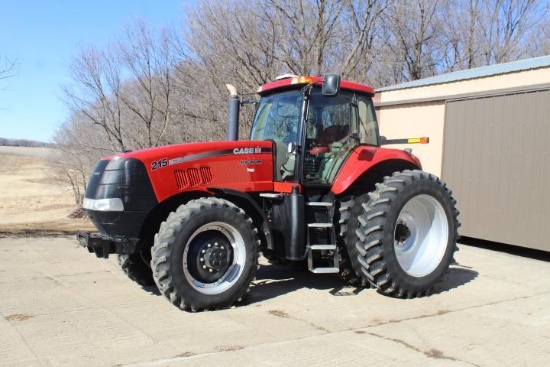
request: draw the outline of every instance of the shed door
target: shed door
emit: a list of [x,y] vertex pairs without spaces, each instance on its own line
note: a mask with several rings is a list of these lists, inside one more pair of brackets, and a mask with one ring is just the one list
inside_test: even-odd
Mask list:
[[446,103],[446,114],[442,176],[451,188],[456,199],[462,225],[460,233],[465,236],[550,251],[550,91],[544,90],[534,92],[450,101]]

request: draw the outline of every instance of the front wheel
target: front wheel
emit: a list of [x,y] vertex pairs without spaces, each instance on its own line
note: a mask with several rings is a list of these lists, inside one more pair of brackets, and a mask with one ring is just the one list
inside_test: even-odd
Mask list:
[[458,237],[457,229],[459,225],[457,220],[458,212],[455,208],[455,202],[445,184],[437,177],[421,171],[415,170],[394,173],[392,177],[386,177],[384,181],[363,200],[356,227],[354,240],[346,244],[353,247],[349,252],[355,254],[352,260],[356,272],[366,279],[382,293],[401,298],[411,298],[428,295],[436,283],[440,281],[452,261]]
[[152,263],[153,275],[161,293],[175,305],[182,309],[194,311],[229,307],[240,299],[247,290],[256,273],[259,240],[252,220],[244,211],[228,201],[217,198],[201,198],[180,206],[176,212],[171,213],[166,222],[164,222],[155,238],[155,243],[152,250]]
[[155,284],[152,273],[150,265],[150,256],[148,256],[148,252],[138,252],[140,253],[128,254],[118,254],[118,262],[120,266],[123,271],[130,279],[134,281],[138,284],[142,286],[154,286]]

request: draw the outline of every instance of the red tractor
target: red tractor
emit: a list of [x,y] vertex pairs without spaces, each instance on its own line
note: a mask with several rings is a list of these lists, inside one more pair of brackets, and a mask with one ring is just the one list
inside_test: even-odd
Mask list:
[[161,293],[179,308],[193,311],[228,307],[240,300],[256,275],[259,254],[279,263],[305,263],[313,273],[338,273],[352,285],[377,288],[380,293],[401,298],[427,296],[449,267],[456,249],[458,214],[451,193],[440,179],[421,170],[421,164],[411,151],[381,148],[382,144],[395,143],[380,136],[372,100],[374,91],[371,87],[343,80],[336,74],[323,77],[283,77],[261,86],[249,140],[236,140],[240,99],[233,90],[229,106],[228,141],[192,143],[127,152],[103,159],[96,165],[86,192],[84,207],[100,233],[79,233],[78,241],[101,258],[116,253],[124,271],[141,285],[156,284]]

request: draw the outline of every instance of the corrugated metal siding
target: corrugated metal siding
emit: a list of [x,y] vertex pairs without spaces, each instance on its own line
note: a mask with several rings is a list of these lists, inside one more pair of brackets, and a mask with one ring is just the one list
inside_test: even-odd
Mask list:
[[550,251],[550,147],[550,90],[534,92],[446,102],[446,115],[442,176],[453,191],[460,211],[461,235],[520,246]]

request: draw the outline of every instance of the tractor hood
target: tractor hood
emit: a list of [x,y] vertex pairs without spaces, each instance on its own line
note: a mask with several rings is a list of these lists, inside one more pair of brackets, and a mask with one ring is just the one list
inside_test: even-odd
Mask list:
[[[250,148],[263,148],[267,147],[272,148],[271,143],[266,141],[217,141],[177,144],[124,152],[104,159],[111,159],[132,158],[140,160],[143,162],[151,162],[163,158],[168,158],[172,160],[176,158],[187,158],[183,161],[188,161],[197,158],[197,154],[201,156],[207,155],[214,156],[238,154],[235,149]],[[171,162],[170,165],[178,164],[179,162]]]
[[208,191],[208,188],[225,188],[243,191],[262,191],[271,190],[273,186],[273,144],[269,141],[221,141],[213,142],[191,143],[158,147],[123,153],[102,159],[109,162],[104,169],[108,171],[109,165],[124,166],[122,162],[131,161],[140,162],[152,185],[156,198],[160,202],[173,195],[188,191]]

